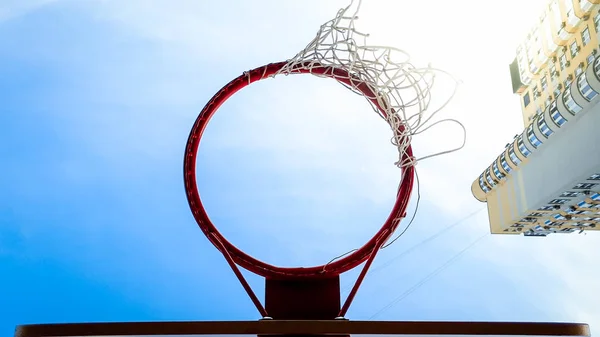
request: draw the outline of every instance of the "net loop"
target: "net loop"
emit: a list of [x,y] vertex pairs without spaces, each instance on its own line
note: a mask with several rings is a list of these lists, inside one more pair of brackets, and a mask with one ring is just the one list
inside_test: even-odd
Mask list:
[[[367,98],[374,111],[388,123],[393,133],[390,143],[398,149],[398,159],[394,164],[402,169],[408,165],[413,166],[420,160],[455,151],[463,147],[466,133],[463,126],[458,121],[446,119],[433,123],[432,118],[449,103],[455,94],[458,82],[443,70],[433,68],[430,63],[426,68],[418,68],[411,63],[410,54],[400,49],[387,46],[369,45],[367,39],[370,35],[357,30],[355,26],[361,4],[361,0],[354,0],[345,8],[340,9],[335,17],[321,26],[315,38],[302,50],[289,60],[285,66],[271,76],[297,74],[300,69],[307,70],[314,75],[321,77],[325,76],[340,79],[344,76],[349,84],[341,83],[351,91]],[[406,151],[414,136],[441,122],[457,122],[463,129],[463,144],[458,148],[418,158],[408,156]],[[432,108],[432,90],[440,73],[454,80],[454,89],[451,95],[436,108]],[[315,68],[329,67],[330,71],[326,74],[313,72]],[[370,90],[363,90],[365,85]],[[345,70],[338,73],[336,69]]]

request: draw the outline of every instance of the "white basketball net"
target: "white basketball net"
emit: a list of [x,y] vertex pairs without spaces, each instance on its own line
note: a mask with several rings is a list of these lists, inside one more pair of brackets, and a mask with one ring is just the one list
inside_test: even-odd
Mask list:
[[[450,119],[431,122],[432,117],[448,104],[456,91],[457,84],[455,80],[453,91],[447,100],[443,101],[438,108],[429,110],[431,101],[431,92],[437,72],[449,75],[443,71],[429,67],[419,68],[413,66],[407,53],[396,48],[383,46],[372,46],[367,44],[368,35],[355,30],[355,23],[360,6],[359,0],[353,14],[348,13],[355,2],[353,0],[349,6],[338,11],[336,17],[322,25],[316,36],[307,47],[290,60],[277,74],[289,74],[300,68],[308,69],[326,66],[342,69],[352,77],[353,85],[346,85],[350,90],[369,99],[374,97],[385,111],[385,115],[369,100],[375,111],[387,121],[393,131],[392,144],[398,148],[399,160],[395,163],[399,168],[415,164],[419,160],[455,151],[463,147],[466,131],[460,122]],[[457,148],[418,158],[406,157],[405,152],[414,136],[443,121],[457,122],[463,129],[463,144]],[[366,83],[376,96],[368,97],[356,88],[362,83]],[[340,78],[335,74],[333,78]],[[317,76],[322,76],[313,72]]]

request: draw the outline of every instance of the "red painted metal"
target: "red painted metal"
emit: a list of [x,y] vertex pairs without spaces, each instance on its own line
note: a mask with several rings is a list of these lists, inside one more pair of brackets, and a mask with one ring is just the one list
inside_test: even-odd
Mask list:
[[346,314],[353,300],[367,273],[377,254],[379,250],[386,241],[384,240],[380,240],[366,262],[354,285],[344,303],[340,311],[337,316],[340,317],[345,317]]
[[215,238],[215,242],[218,244],[218,248],[223,254],[226,260],[241,284],[257,309],[262,317],[268,317],[269,315],[264,307],[248,283],[228,252],[227,252],[219,238]]
[[459,335],[484,336],[570,336],[590,337],[589,324],[572,323],[491,322],[387,321],[304,320],[262,320],[258,321],[208,321],[112,322],[20,325],[16,329],[14,337],[44,337],[127,336],[174,336],[259,335],[314,336],[323,335],[330,336],[335,334],[392,336],[393,335],[409,337],[424,336],[455,336]]
[[[314,278],[335,276],[354,268],[369,258],[374,251],[380,247],[379,243],[384,242],[391,236],[399,223],[397,219],[401,218],[405,213],[412,190],[414,177],[414,166],[403,168],[402,179],[398,189],[396,202],[389,216],[378,232],[364,245],[352,254],[326,265],[310,267],[277,267],[256,259],[243,252],[224,238],[210,220],[201,201],[196,182],[196,157],[202,135],[210,119],[222,104],[230,97],[241,89],[252,83],[266,78],[277,73],[288,62],[279,62],[270,64],[248,71],[230,82],[215,94],[202,110],[196,120],[190,133],[186,147],[184,161],[184,182],[189,205],[196,221],[206,236],[223,254],[227,253],[236,264],[256,274],[270,278]],[[312,61],[309,68],[301,65],[290,72],[295,74],[309,73],[332,78],[346,85],[353,86],[364,94],[385,115],[385,110],[376,99],[377,95],[369,85],[361,81],[344,70],[338,68],[316,64]],[[410,145],[401,160],[409,160],[413,155]]]
[[265,307],[270,317],[277,320],[331,320],[337,317],[340,310],[340,276],[335,276],[328,278],[275,279],[266,278],[265,287]]

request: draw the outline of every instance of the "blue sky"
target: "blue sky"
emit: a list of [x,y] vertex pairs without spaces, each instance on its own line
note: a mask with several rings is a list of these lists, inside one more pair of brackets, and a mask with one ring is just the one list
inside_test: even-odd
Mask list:
[[[2,161],[0,207],[0,335],[11,335],[16,324],[55,322],[159,320],[220,320],[255,319],[259,316],[223,259],[202,235],[188,209],[182,182],[182,156],[189,129],[202,106],[221,86],[245,70],[293,56],[346,1],[330,1],[315,12],[313,3],[258,1],[252,3],[176,1],[83,1],[0,1],[0,157]],[[415,64],[432,63],[455,74],[465,83],[443,116],[461,119],[468,129],[468,143],[463,151],[418,163],[422,197],[420,211],[412,227],[392,246],[382,251],[362,288],[348,314],[351,319],[368,319],[424,279],[429,280],[374,319],[389,320],[462,320],[583,321],[599,332],[600,294],[592,289],[597,280],[599,235],[554,235],[546,239],[486,236],[430,280],[426,277],[489,231],[485,210],[422,245],[422,241],[484,206],[470,195],[470,184],[521,127],[518,102],[511,93],[508,69],[517,42],[540,9],[540,1],[525,4],[516,0],[494,3],[496,16],[472,16],[469,1],[388,2],[375,0],[364,4],[359,25],[377,42],[403,48],[413,55]],[[232,242],[258,258],[283,266],[320,264],[365,242],[385,219],[392,205],[399,174],[386,125],[373,113],[367,103],[331,81],[308,77],[284,77],[251,86],[225,104],[208,127],[199,155],[199,188],[211,219]],[[461,143],[455,128],[442,128],[415,138],[415,153],[422,156]],[[262,294],[262,280],[249,274],[250,283]],[[341,278],[346,290],[356,271]],[[462,21],[446,15],[455,11]],[[507,16],[516,23],[506,28]],[[437,25],[423,24],[426,17]]]

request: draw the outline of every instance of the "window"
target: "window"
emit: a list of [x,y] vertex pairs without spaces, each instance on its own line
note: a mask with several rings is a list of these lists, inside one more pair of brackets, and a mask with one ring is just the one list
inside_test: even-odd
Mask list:
[[571,95],[571,87],[567,88],[563,94],[563,101],[568,110],[574,115],[581,111],[582,107],[577,104],[573,99]]
[[532,94],[534,98],[535,101],[536,97],[540,96],[538,89],[537,84],[533,86],[532,90]]
[[554,199],[550,201],[549,204],[557,205],[561,205],[566,203],[571,199]]
[[559,220],[568,220],[565,217],[559,214],[555,214],[553,217],[554,219]]
[[582,201],[577,204],[578,206],[578,208],[592,208],[593,205],[585,202],[586,201]]
[[553,94],[554,94],[555,97],[559,97],[561,92],[560,93],[560,88],[559,90],[558,85],[554,90]]
[[592,200],[596,201],[600,200],[600,193],[596,193],[590,197]]
[[545,237],[548,235],[544,233],[539,233],[531,231],[532,232],[526,232],[525,231],[524,236],[541,237]]
[[531,99],[530,98],[529,92],[528,94],[527,92],[524,96],[523,100],[524,106],[525,107],[527,107],[529,104]]
[[558,206],[543,206],[538,209],[538,210],[542,211],[546,211],[555,210],[558,208],[561,208]]
[[558,75],[557,69],[556,68],[556,64],[554,63],[552,63],[550,67],[550,76],[552,81],[555,81],[557,79]]
[[583,73],[583,69],[581,67],[577,67],[575,70],[575,76],[574,74],[575,78],[576,78]]
[[485,172],[485,177],[490,186],[495,186],[495,182],[492,178],[490,172],[490,168],[487,168]]
[[536,112],[534,116],[537,116],[542,114],[543,112],[543,110],[539,107],[537,107],[536,110]]
[[530,217],[542,217],[546,215],[545,213],[535,212],[533,213],[531,213],[527,216]]
[[566,68],[567,60],[566,56],[564,52],[561,52],[560,56],[559,54],[559,59],[560,67],[561,71],[565,69]]
[[600,31],[600,13],[594,16],[594,22],[595,30],[598,34]]
[[528,157],[531,153],[531,152],[524,144],[522,138],[522,136],[519,136],[517,143],[518,148],[521,153],[524,155],[522,156]]
[[530,124],[528,128],[527,129],[527,136],[529,141],[534,147],[535,148],[539,147],[542,143],[537,137],[534,132],[533,129],[533,124]]
[[556,101],[551,104],[550,109],[550,115],[554,123],[559,127],[568,121],[561,114],[558,110],[557,106]]
[[493,162],[492,168],[494,173],[498,179],[503,179],[505,177],[504,174],[501,173],[499,169],[496,161]]
[[593,54],[591,54],[587,57],[587,61],[588,65],[592,65],[593,62],[595,58]]
[[538,68],[534,61],[533,62],[533,57],[530,56],[530,58],[529,67],[532,73],[536,73],[538,70]]
[[591,176],[587,179],[590,180],[600,180],[600,174],[595,174]]
[[547,125],[543,116],[539,116],[537,124],[539,129],[542,134],[547,138],[552,134],[554,133]]
[[582,74],[578,79],[578,88],[582,95],[586,100],[590,101],[598,95],[596,91],[592,89],[588,82],[585,74]]
[[577,184],[572,188],[577,189],[590,189],[598,185],[597,183],[580,183],[578,184]]
[[567,192],[563,192],[560,196],[561,197],[577,197],[580,193],[581,192],[569,191],[565,191]]
[[594,63],[594,71],[595,73],[597,78],[600,79],[600,58],[597,58]]
[[484,179],[483,174],[482,174],[479,179],[479,185],[484,192],[486,193],[490,191],[490,189],[485,183]]
[[578,41],[573,41],[571,45],[570,46],[570,53],[572,58],[574,58],[578,55],[579,49],[577,42]]
[[518,165],[521,161],[516,155],[512,146],[511,147],[508,152],[509,153],[509,157],[512,162],[516,165]]
[[583,46],[586,46],[589,42],[591,38],[590,39],[590,34],[589,29],[587,26],[581,33],[582,42]]
[[570,19],[573,15],[573,2],[571,2],[575,0],[567,0],[569,1],[564,1],[565,9],[566,7],[567,12],[566,14],[568,19]]
[[543,90],[544,92],[547,88],[548,87],[547,78],[545,74],[544,73],[541,79],[542,92]]
[[502,154],[500,158],[500,161],[501,165],[506,172],[509,173],[511,171],[511,167],[509,166],[507,162],[504,154]]

